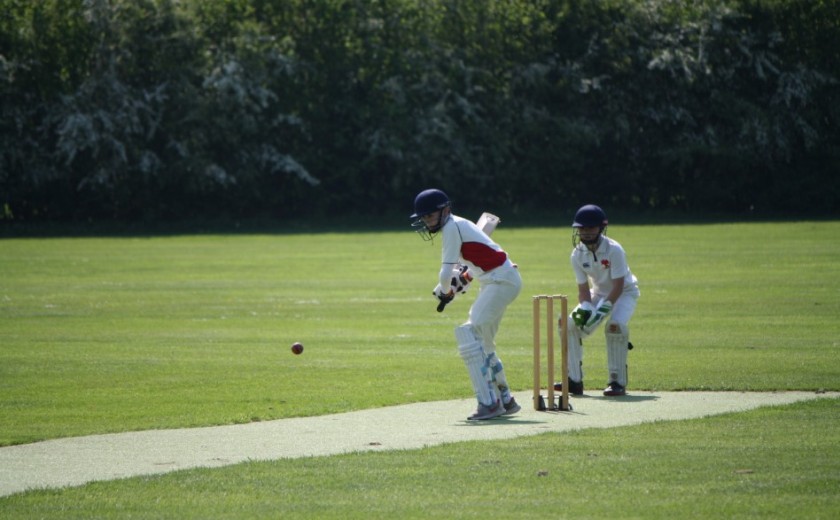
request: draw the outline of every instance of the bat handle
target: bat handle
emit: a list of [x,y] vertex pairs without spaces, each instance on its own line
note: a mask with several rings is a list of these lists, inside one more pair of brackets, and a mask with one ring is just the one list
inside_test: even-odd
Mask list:
[[443,312],[443,311],[448,303],[448,301],[440,301],[440,302],[437,307],[437,312]]

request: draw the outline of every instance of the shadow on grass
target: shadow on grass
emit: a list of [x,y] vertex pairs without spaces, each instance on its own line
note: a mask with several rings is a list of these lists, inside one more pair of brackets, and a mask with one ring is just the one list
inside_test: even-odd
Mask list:
[[548,421],[541,421],[529,419],[518,418],[514,416],[501,416],[486,420],[471,421],[466,419],[456,424],[460,426],[494,426],[538,424],[544,424]]
[[581,396],[576,396],[576,399],[581,399],[606,401],[618,403],[630,403],[652,401],[658,400],[660,398],[655,395],[637,395],[629,394],[619,397],[597,396],[593,395],[591,396],[585,394]]
[[[150,220],[67,220],[51,221],[0,220],[0,238],[142,238],[187,235],[238,235],[261,234],[279,235],[345,233],[411,232],[407,210],[403,213],[316,216],[245,218],[226,217],[171,220],[164,219]],[[708,213],[687,213],[671,211],[626,211],[610,209],[610,220],[625,225],[694,225],[727,223],[821,221],[837,220],[837,215],[776,214],[732,213],[728,214]],[[518,211],[500,215],[505,228],[569,227],[575,208],[568,208],[563,211]],[[457,213],[467,218],[477,218],[483,210],[465,209]]]

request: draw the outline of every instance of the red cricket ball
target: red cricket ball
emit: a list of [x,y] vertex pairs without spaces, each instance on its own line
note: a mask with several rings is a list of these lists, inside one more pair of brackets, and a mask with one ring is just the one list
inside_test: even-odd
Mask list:
[[294,342],[291,347],[291,351],[296,355],[298,355],[302,353],[304,349],[303,345],[299,342]]

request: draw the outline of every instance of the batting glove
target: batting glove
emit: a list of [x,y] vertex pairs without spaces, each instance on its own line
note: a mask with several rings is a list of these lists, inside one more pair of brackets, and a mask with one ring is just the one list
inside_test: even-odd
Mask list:
[[455,297],[455,293],[451,288],[448,293],[443,293],[441,286],[439,285],[433,290],[433,295],[437,297],[439,301],[437,308],[437,312],[441,312],[445,309],[446,305],[452,301]]
[[450,288],[445,292],[439,283],[433,291],[433,294],[439,301],[449,303],[455,296],[454,289]]
[[465,293],[468,289],[473,279],[472,273],[466,265],[456,266],[453,269],[453,275],[451,279],[451,289],[456,293]]

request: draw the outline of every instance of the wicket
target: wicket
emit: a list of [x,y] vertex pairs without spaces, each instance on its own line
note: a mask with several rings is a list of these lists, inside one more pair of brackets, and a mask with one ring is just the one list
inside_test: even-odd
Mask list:
[[[568,302],[566,295],[537,295],[533,297],[533,322],[534,374],[533,401],[534,409],[538,411],[555,410],[570,411],[568,384],[564,384],[559,401],[556,406],[554,399],[555,364],[554,355],[554,303],[559,300],[561,309],[559,314],[561,349],[561,379],[565,383],[568,370],[568,339],[567,335],[568,319]],[[541,303],[544,299],[546,303],[546,339],[547,375],[548,379],[547,390],[547,405],[541,394]]]

